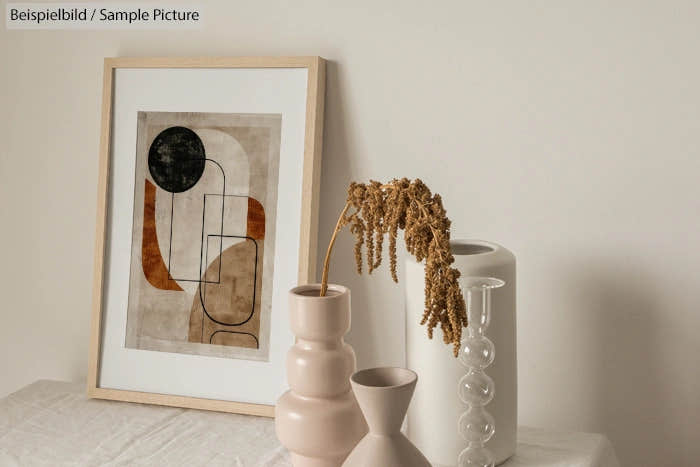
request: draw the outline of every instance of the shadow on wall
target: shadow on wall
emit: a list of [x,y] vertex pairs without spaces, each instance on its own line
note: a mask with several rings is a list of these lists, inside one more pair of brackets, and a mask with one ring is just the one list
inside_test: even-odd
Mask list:
[[[333,61],[327,61],[327,68],[323,157],[322,161],[321,192],[318,244],[317,278],[320,280],[326,249],[339,214],[345,203],[347,186],[351,180],[352,169],[351,164],[353,150],[347,137],[348,123],[342,65]],[[338,237],[333,253],[328,282],[345,285],[351,289],[352,327],[347,340],[353,344],[357,356],[358,368],[364,368],[373,364],[377,352],[371,336],[376,333],[369,308],[367,283],[362,276],[356,274],[354,259],[352,237],[346,229]]]
[[595,429],[604,433],[610,438],[623,465],[648,466],[662,466],[670,459],[677,459],[682,456],[678,451],[679,447],[668,441],[673,438],[674,422],[671,412],[673,400],[673,381],[664,371],[663,351],[664,343],[659,331],[664,324],[661,316],[672,316],[660,301],[662,295],[654,287],[661,287],[641,266],[625,261],[610,263],[609,259],[580,265],[577,271],[586,271],[585,275],[566,281],[580,289],[574,295],[586,300],[592,328],[584,330],[590,343],[590,354],[585,356],[593,363],[589,375],[592,413],[590,419],[595,425]]

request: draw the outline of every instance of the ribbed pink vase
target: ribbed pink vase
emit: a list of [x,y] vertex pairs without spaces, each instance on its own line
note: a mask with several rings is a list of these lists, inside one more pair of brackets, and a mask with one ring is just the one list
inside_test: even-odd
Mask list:
[[350,290],[339,285],[329,285],[326,296],[319,297],[320,284],[296,287],[289,292],[290,318],[291,329],[297,338],[287,355],[286,369],[290,389],[278,399],[275,411],[275,426],[278,439],[290,452],[294,467],[339,467],[359,440],[367,433],[368,428],[351,389],[349,379],[357,367],[353,349],[343,341],[343,336],[350,330]]

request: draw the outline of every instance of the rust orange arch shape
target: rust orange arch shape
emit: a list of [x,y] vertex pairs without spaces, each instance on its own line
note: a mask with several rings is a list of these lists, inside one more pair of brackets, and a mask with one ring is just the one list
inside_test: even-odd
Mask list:
[[182,291],[183,289],[173,279],[169,277],[168,271],[161,254],[157,237],[156,228],[155,208],[156,198],[156,186],[148,180],[145,181],[142,247],[142,265],[145,276],[148,282],[155,287],[163,290]]

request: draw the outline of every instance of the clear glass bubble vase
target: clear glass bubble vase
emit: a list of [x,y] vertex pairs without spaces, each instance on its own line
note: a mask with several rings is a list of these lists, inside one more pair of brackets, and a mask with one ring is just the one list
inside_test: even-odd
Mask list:
[[459,357],[460,362],[466,367],[466,374],[460,379],[458,391],[460,400],[467,405],[467,409],[459,418],[458,429],[461,436],[468,442],[468,446],[460,453],[457,464],[458,467],[494,467],[494,455],[484,446],[495,433],[495,420],[484,407],[493,399],[495,389],[493,380],[483,371],[494,361],[495,355],[494,343],[484,334],[490,322],[491,308],[491,291],[506,284],[502,280],[488,277],[465,277],[460,280],[467,308],[468,326],[466,330],[466,336],[462,339]]

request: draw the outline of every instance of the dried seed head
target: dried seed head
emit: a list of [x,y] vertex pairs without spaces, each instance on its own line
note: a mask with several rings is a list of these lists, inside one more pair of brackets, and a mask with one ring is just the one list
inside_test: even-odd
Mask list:
[[442,330],[445,343],[452,343],[454,356],[458,354],[463,326],[467,325],[466,307],[458,280],[460,272],[450,266],[455,261],[450,249],[450,221],[447,217],[440,195],[433,195],[425,184],[418,178],[412,181],[404,178],[391,180],[387,185],[371,180],[369,184],[351,183],[348,190],[347,203],[356,210],[343,218],[343,224],[349,224],[351,233],[355,236],[355,257],[358,274],[362,272],[362,246],[366,248],[368,273],[381,266],[384,236],[389,235],[390,272],[393,280],[398,282],[397,271],[396,242],[399,229],[403,230],[407,251],[419,261],[425,261],[425,310],[420,324],[427,324],[428,337],[432,339],[434,328],[439,324]]

